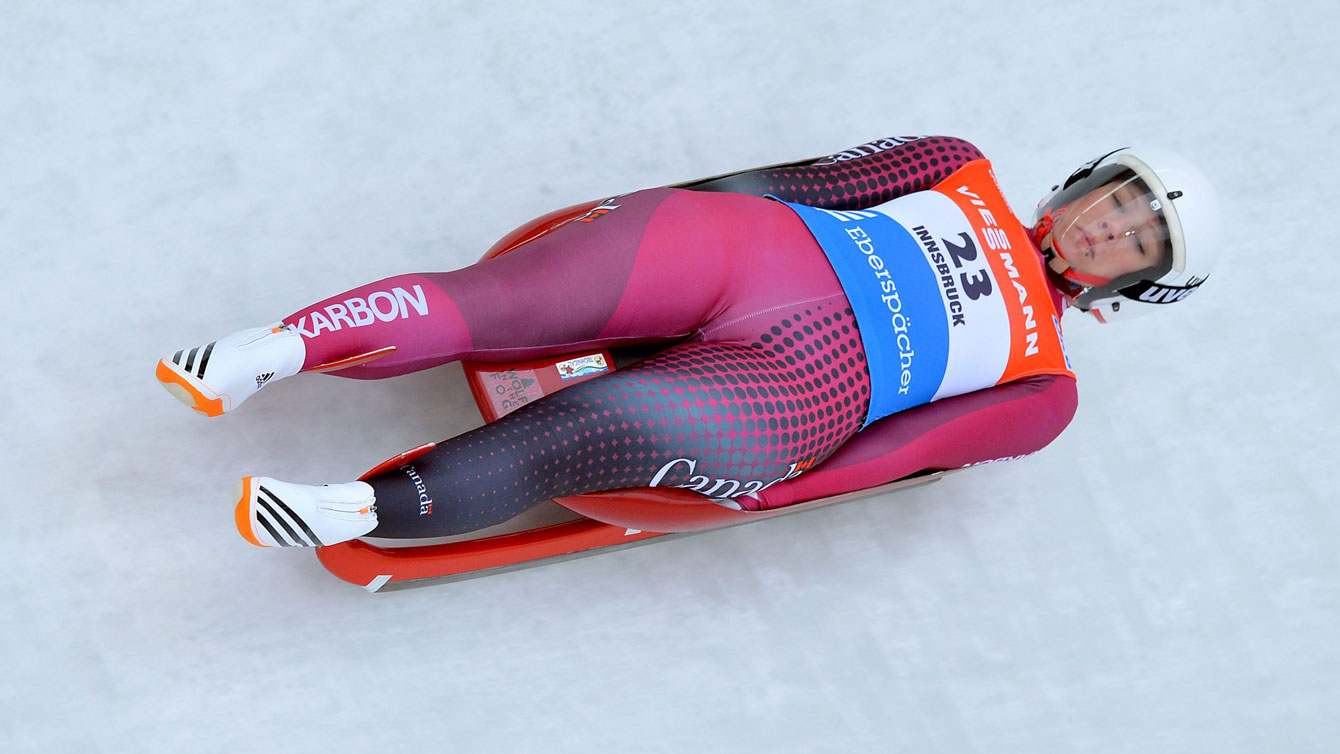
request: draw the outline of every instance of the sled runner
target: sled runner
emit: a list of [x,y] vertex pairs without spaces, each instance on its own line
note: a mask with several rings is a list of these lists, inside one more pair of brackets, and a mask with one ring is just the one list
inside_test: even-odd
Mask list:
[[[416,587],[461,580],[620,549],[658,539],[672,539],[706,529],[722,528],[892,491],[936,482],[951,470],[915,476],[870,489],[804,502],[778,509],[754,512],[733,510],[711,503],[703,496],[671,488],[652,488],[582,495],[558,499],[554,502],[583,516],[578,519],[519,532],[453,542],[405,547],[382,547],[358,540],[317,548],[317,556],[324,567],[339,578],[373,592]],[[631,522],[668,529],[664,532],[646,531],[626,526]],[[691,529],[675,530],[680,515]]]
[[[886,485],[763,511],[743,511],[717,504],[702,495],[677,488],[644,488],[585,494],[555,499],[555,503],[578,517],[574,519],[491,536],[477,534],[438,543],[385,547],[359,540],[316,548],[321,564],[341,579],[373,591],[397,589],[468,578],[606,551],[699,531],[725,527],[829,505],[861,497],[936,482],[949,471],[921,473]],[[486,422],[492,422],[522,406],[567,387],[626,366],[666,346],[662,344],[651,347],[594,350],[509,364],[462,362],[473,395]],[[505,236],[484,255],[484,259],[501,255],[566,223],[583,220],[601,211],[602,201],[593,201],[556,211],[525,224]],[[405,464],[435,447],[431,442],[390,459],[365,474],[363,479]],[[380,358],[385,352],[372,352],[318,367],[321,371],[336,371]]]

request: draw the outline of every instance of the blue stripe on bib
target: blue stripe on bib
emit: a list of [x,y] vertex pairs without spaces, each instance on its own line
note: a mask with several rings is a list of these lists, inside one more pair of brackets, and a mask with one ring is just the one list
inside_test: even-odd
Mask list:
[[912,232],[885,214],[868,211],[830,211],[784,202],[799,215],[826,254],[851,304],[868,361],[872,395],[865,426],[885,416],[932,401],[944,379],[949,356],[949,320],[936,276]]

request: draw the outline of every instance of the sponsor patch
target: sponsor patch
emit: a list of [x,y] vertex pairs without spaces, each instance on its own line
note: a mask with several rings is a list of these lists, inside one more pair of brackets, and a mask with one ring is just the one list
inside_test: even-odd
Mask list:
[[879,153],[906,143],[914,142],[927,137],[919,135],[915,136],[901,136],[877,140],[863,144],[827,157],[814,163],[815,166],[822,166],[831,165],[864,157]]
[[416,284],[410,290],[397,286],[388,291],[373,291],[366,298],[355,296],[346,299],[341,303],[330,304],[322,309],[313,309],[299,318],[291,327],[305,338],[314,338],[324,330],[335,332],[347,327],[354,328],[415,316],[425,316],[429,314],[428,298],[421,286]]
[[405,472],[414,486],[418,495],[419,511],[419,516],[430,515],[433,513],[433,501],[424,481],[412,464],[407,464],[399,468]]
[[483,372],[481,376],[492,403],[499,416],[505,415],[522,406],[543,397],[546,393],[535,370],[513,369],[499,372]]
[[603,354],[588,355],[560,362],[555,365],[562,380],[574,379],[608,371],[609,367]]
[[1179,301],[1194,292],[1205,282],[1208,277],[1194,277],[1183,286],[1167,286],[1152,282],[1143,281],[1120,290],[1121,294],[1128,298],[1152,304],[1167,304]]

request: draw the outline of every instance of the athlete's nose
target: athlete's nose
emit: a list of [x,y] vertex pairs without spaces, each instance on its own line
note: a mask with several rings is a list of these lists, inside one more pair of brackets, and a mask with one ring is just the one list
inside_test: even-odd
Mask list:
[[1106,233],[1106,237],[1108,241],[1114,241],[1119,237],[1124,239],[1135,234],[1136,230],[1128,228],[1120,232],[1113,230],[1107,221],[1102,221],[1101,226]]

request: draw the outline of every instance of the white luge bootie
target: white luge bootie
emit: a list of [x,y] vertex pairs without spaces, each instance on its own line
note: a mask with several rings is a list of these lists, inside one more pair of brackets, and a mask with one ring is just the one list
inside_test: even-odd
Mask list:
[[329,485],[306,485],[286,483],[268,477],[250,476],[242,479],[234,487],[236,525],[241,535],[252,544],[263,547],[280,546],[324,546],[357,538],[370,532],[376,527],[375,496],[372,486],[364,482]]
[[186,405],[207,416],[218,416],[236,409],[240,404],[268,383],[299,373],[305,360],[305,342],[296,331],[278,322],[269,326],[244,330],[214,342],[193,348],[181,350],[159,361],[155,376],[172,395]]

